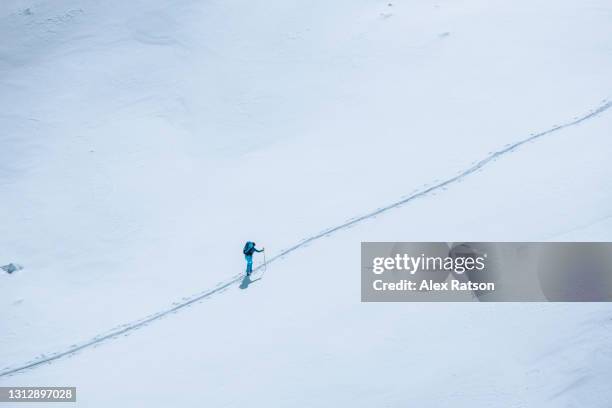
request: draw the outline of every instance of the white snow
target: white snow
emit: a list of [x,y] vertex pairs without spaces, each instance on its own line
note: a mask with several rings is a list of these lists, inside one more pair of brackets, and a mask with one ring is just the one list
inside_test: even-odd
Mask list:
[[[604,105],[612,90],[612,4],[605,0],[412,0],[268,1],[4,0],[0,12],[0,264],[18,263],[25,268],[12,275],[0,274],[0,371],[81,344],[122,324],[146,317],[239,275],[245,266],[240,251],[245,240],[255,240],[271,257],[313,235],[457,175],[504,146],[574,120]],[[0,376],[0,385],[70,385],[78,387],[79,407],[178,406],[394,406],[609,407],[612,370],[610,305],[602,304],[361,304],[359,298],[359,242],[364,241],[465,241],[612,240],[612,217],[612,108],[577,125],[558,130],[505,155],[468,177],[374,218],[315,241],[270,264],[264,278],[241,291],[239,284],[132,333],[12,376]]]

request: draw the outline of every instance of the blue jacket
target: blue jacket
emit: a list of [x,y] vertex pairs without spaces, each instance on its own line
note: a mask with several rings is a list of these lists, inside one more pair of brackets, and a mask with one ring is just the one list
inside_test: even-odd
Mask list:
[[251,258],[254,252],[261,252],[264,250],[262,249],[263,250],[259,250],[255,247],[252,247],[247,254],[244,255]]

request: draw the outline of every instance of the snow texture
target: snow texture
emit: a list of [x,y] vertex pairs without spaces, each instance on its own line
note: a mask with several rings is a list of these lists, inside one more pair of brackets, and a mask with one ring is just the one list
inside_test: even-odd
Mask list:
[[[0,9],[0,264],[18,263],[26,268],[18,273],[0,273],[0,385],[77,386],[79,406],[88,407],[239,407],[375,407],[608,407],[612,398],[612,308],[606,304],[361,304],[360,299],[360,241],[610,241],[612,237],[612,101],[612,4],[605,0],[476,0],[402,1],[354,0],[293,2],[114,0],[3,0]],[[268,267],[245,280],[242,246],[248,239],[266,247]]]

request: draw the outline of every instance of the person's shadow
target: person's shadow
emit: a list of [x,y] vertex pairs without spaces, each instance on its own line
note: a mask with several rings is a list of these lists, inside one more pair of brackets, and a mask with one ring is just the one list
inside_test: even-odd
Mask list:
[[244,290],[248,288],[250,284],[255,282],[261,279],[261,277],[253,280],[251,280],[250,276],[245,275],[239,287],[240,289]]

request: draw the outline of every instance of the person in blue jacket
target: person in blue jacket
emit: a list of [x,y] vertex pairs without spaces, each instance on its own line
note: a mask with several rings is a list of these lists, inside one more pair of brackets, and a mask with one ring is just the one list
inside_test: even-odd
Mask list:
[[253,255],[254,252],[263,252],[266,248],[258,249],[255,246],[255,242],[248,241],[245,245],[243,251],[244,256],[247,263],[246,272],[246,273],[248,277],[252,273]]

